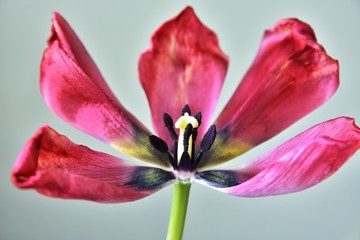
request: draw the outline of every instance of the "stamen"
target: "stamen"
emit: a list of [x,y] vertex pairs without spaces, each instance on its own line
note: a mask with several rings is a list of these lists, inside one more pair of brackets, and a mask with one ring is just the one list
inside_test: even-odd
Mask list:
[[166,142],[162,139],[154,135],[150,135],[152,136],[149,136],[149,141],[152,146],[157,150],[162,153],[166,153],[168,157],[170,163],[174,170],[176,170],[178,169],[178,165],[177,160],[175,160],[173,156],[170,154],[168,146]]
[[176,140],[174,144],[173,155],[174,161],[176,161],[176,165],[179,166],[177,165],[178,163],[178,143]]
[[174,170],[178,170],[178,164],[176,158],[176,156],[173,157],[169,152],[167,153],[169,161]]
[[197,155],[194,161],[193,160],[192,170],[195,170],[198,166],[203,154],[203,150],[200,149],[200,150]]
[[189,154],[187,153],[189,152],[183,152],[183,153],[180,160],[179,167],[182,171],[187,172],[191,170],[191,159]]
[[201,123],[202,116],[201,112],[199,112],[195,114],[194,117],[197,121],[199,126],[200,126],[202,122]]
[[182,111],[182,115],[185,115],[185,113],[189,113],[187,114],[191,115],[191,111],[189,106],[188,105],[187,103],[183,108]]
[[204,136],[200,145],[200,150],[197,155],[193,162],[192,166],[192,170],[196,169],[198,166],[203,154],[203,152],[205,152],[209,150],[213,144],[216,137],[216,129],[215,125],[212,125],[207,131]]
[[152,136],[149,136],[149,141],[152,146],[157,150],[163,153],[167,153],[169,150],[168,146],[166,142],[160,138],[154,135],[150,135]]
[[211,147],[214,142],[214,141],[216,137],[216,129],[215,125],[212,125],[207,131],[204,136],[200,145],[201,150],[206,151],[208,151]]
[[[197,121],[198,123],[198,127],[200,126],[202,122],[201,123],[202,116],[201,112],[199,112],[195,114],[194,117]],[[197,128],[196,127],[193,131],[193,139],[195,143],[196,137],[197,139],[197,135],[198,133]]]
[[[195,153],[195,141],[198,134],[198,128],[202,122],[202,115],[200,111],[193,116],[191,116],[191,111],[189,105],[185,105],[182,110],[182,114],[178,120],[175,123],[168,113],[164,113],[163,120],[165,126],[174,142],[174,146],[170,150],[166,142],[160,138],[154,135],[150,136],[149,139],[151,145],[160,152],[166,153],[175,175],[178,180],[182,182],[191,182],[194,176],[194,174],[204,153],[210,149],[214,142],[217,134],[215,125],[210,126],[203,138],[201,142],[197,153]],[[178,128],[179,130],[178,135],[174,128]]]
[[194,143],[197,137],[197,133],[198,134],[197,128],[194,128],[193,131],[192,135],[193,139],[193,141]]
[[165,126],[168,130],[171,138],[172,138],[172,140],[176,141],[178,137],[178,136],[175,131],[174,128],[174,124],[172,119],[169,114],[165,113],[164,113],[163,117],[163,121]]
[[189,123],[186,127],[184,132],[183,139],[184,152],[188,152],[189,146],[189,141],[193,131],[193,128],[191,124]]

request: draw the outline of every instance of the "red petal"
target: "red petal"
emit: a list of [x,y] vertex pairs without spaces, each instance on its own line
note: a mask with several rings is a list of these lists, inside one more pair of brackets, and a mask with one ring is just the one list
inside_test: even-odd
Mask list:
[[181,115],[181,109],[188,103],[193,113],[202,112],[202,120],[204,127],[199,128],[199,140],[209,124],[217,102],[227,69],[228,63],[228,58],[221,50],[218,45],[218,40],[215,34],[200,22],[191,7],[188,7],[175,18],[167,22],[155,32],[152,38],[152,45],[150,49],[141,55],[139,62],[139,77],[148,99],[152,115],[153,126],[158,135],[169,143],[172,143],[169,136],[168,132],[164,126],[162,118],[165,111],[175,120]]
[[[224,141],[212,150],[217,153],[214,162],[227,160],[237,156],[246,150],[267,140],[280,132],[296,121],[321,105],[331,97],[337,89],[339,82],[338,62],[327,55],[324,49],[317,42],[313,31],[310,26],[296,19],[288,19],[279,22],[274,28],[266,32],[259,51],[251,67],[225,108],[215,123],[218,130]],[[235,151],[229,154],[228,145]],[[239,151],[235,150],[238,145]]]
[[255,197],[283,194],[300,191],[310,187],[319,183],[337,171],[360,147],[360,129],[354,124],[354,120],[346,117],[343,117],[324,122],[309,129],[252,162],[246,167],[238,171],[238,179],[250,179],[243,183],[233,187],[217,189],[229,194],[238,196]]
[[122,202],[133,201],[147,196],[155,192],[165,186],[171,179],[171,174],[159,169],[155,171],[163,173],[163,178],[158,178],[156,182],[144,182],[141,177],[146,169],[141,167],[126,165],[124,161],[118,158],[99,152],[94,151],[84,146],[76,145],[64,136],[60,135],[51,128],[44,126],[38,130],[25,146],[18,158],[12,172],[12,179],[15,185],[21,188],[32,188],[45,195],[52,197],[71,199],[81,199],[102,202]]
[[44,53],[41,68],[41,89],[44,99],[53,111],[66,121],[78,128],[105,142],[109,143],[118,148],[122,151],[138,159],[166,167],[169,165],[166,156],[161,155],[155,150],[151,146],[148,140],[150,133],[139,121],[120,104],[106,84],[96,66],[80,41],[68,24],[60,15],[55,13],[53,19],[52,35],[48,42],[49,46]]

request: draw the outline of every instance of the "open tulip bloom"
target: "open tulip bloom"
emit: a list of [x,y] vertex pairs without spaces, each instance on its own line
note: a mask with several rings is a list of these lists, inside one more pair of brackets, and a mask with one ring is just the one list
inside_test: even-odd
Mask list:
[[324,103],[333,95],[339,84],[338,62],[327,55],[323,47],[318,43],[310,26],[298,19],[285,19],[280,21],[271,29],[266,31],[259,50],[253,63],[223,110],[211,125],[213,114],[228,67],[228,58],[220,49],[216,35],[199,21],[191,7],[187,7],[176,17],[163,24],[153,35],[151,47],[139,57],[139,79],[148,99],[155,134],[154,135],[119,102],[108,86],[85,48],[68,23],[58,13],[54,13],[52,31],[41,64],[40,86],[43,97],[51,109],[60,117],[75,127],[107,143],[133,158],[143,162],[148,165],[133,165],[122,159],[78,145],[46,125],[40,128],[24,147],[17,160],[12,172],[12,180],[17,187],[26,189],[31,188],[46,196],[70,199],[81,199],[109,203],[117,203],[137,200],[148,196],[174,182],[174,195],[167,239],[181,239],[184,225],[190,187],[193,182],[198,182],[222,192],[236,196],[249,197],[258,197],[289,193],[304,190],[322,181],[338,170],[360,147],[360,130],[351,118],[341,117],[318,124],[238,169],[219,169],[215,167],[237,157],[252,148],[269,139]]

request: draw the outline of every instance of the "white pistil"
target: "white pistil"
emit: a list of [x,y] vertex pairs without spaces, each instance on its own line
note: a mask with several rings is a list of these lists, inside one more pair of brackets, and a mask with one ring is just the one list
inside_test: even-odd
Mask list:
[[[178,165],[180,162],[180,160],[182,155],[184,151],[184,133],[186,128],[188,124],[191,124],[193,128],[197,128],[199,126],[198,122],[195,117],[191,116],[186,112],[185,114],[178,119],[175,123],[175,128],[177,128],[181,131],[180,132],[178,140],[177,157]],[[192,157],[192,146],[193,138],[192,133],[189,138],[188,150],[187,151],[190,157],[191,155]]]

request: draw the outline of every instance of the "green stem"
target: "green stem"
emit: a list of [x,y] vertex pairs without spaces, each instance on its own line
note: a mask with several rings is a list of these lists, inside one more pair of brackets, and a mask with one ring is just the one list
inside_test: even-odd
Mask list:
[[190,190],[191,184],[175,183],[174,185],[174,189],[172,205],[170,219],[168,229],[167,240],[180,240],[182,239],[183,231],[185,223],[187,208]]

